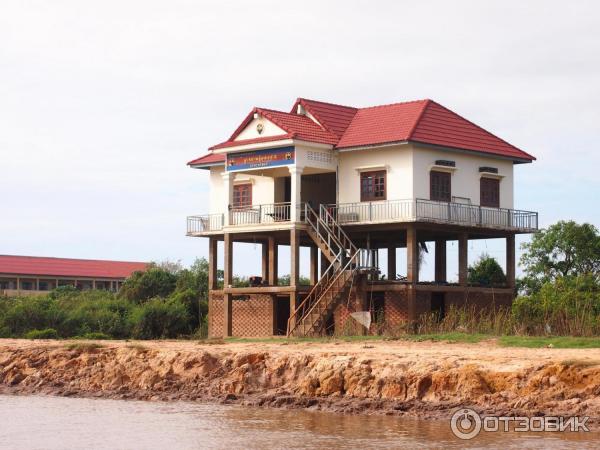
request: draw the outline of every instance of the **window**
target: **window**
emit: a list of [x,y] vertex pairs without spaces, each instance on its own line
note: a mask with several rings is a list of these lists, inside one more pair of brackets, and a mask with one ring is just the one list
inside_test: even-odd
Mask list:
[[430,200],[438,201],[451,202],[451,174],[447,172],[430,171]]
[[234,185],[233,194],[233,208],[239,208],[250,207],[252,204],[252,184],[242,184],[238,185]]
[[482,177],[480,180],[480,206],[500,208],[499,180],[495,179]]
[[363,172],[360,174],[361,192],[361,201],[369,201],[386,200],[386,171],[374,171],[372,172]]

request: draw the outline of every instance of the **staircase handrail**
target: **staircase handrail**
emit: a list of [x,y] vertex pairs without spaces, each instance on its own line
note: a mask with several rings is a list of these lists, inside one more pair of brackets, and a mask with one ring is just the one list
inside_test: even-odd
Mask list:
[[[335,256],[339,260],[340,264],[343,263],[343,259],[341,258],[340,251],[345,249],[344,244],[337,238],[335,233],[331,228],[311,206],[307,203],[304,204],[305,212],[305,222],[307,222],[322,240],[327,243],[328,247]],[[331,244],[332,239],[335,245],[339,248],[336,251]],[[312,216],[316,219],[316,224],[309,218]],[[323,229],[328,233],[325,237],[321,231]]]
[[[352,264],[356,258],[360,256],[360,250],[357,250],[347,261],[345,265],[340,267],[336,270],[334,270],[335,265],[332,263],[319,281],[314,286],[306,297],[290,316],[288,320],[288,330],[287,335],[288,337],[296,330],[303,319],[310,315],[318,303],[317,301],[313,301],[310,305],[310,301],[314,296],[316,300],[326,293],[336,282],[339,278]],[[306,303],[308,304],[308,308],[295,322],[293,327],[291,327],[291,322],[303,309]],[[358,262],[352,270],[352,275],[354,275],[359,268]],[[331,271],[334,273],[327,273]],[[319,291],[317,296],[317,291]]]
[[[344,247],[348,249],[350,254],[351,255],[355,253],[357,249],[354,244],[324,204],[320,204],[320,212],[319,216],[326,225],[328,225],[331,230]],[[332,226],[329,225],[331,222]]]

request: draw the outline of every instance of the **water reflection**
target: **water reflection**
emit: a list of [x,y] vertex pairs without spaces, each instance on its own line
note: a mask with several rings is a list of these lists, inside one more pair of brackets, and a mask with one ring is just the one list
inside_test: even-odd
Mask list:
[[397,448],[487,448],[520,449],[547,448],[566,449],[599,448],[600,437],[598,433],[581,434],[572,433],[550,434],[485,433],[470,441],[461,441],[453,436],[446,421],[424,421],[385,416],[355,416],[297,410],[262,409],[194,403],[161,403],[46,397],[32,397],[0,396],[0,449],[61,449],[65,448],[142,449],[256,449],[279,448],[293,449],[326,448],[336,449]]

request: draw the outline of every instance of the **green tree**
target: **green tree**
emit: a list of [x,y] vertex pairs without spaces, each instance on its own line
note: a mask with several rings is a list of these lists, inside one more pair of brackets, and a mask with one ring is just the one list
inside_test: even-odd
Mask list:
[[152,265],[144,271],[139,271],[135,272],[124,282],[119,294],[122,297],[135,302],[142,302],[154,297],[166,297],[173,293],[176,287],[178,275],[155,265]]
[[491,286],[504,284],[506,281],[506,277],[501,267],[496,259],[486,254],[482,254],[478,260],[476,261],[474,265],[468,268],[468,281],[471,283],[483,286]]
[[523,253],[521,260],[526,275],[520,284],[526,291],[535,292],[546,282],[555,280],[559,277],[577,276],[586,274],[598,278],[600,274],[600,235],[596,227],[587,223],[579,224],[573,221],[560,221],[546,229],[542,229],[535,234],[530,242],[522,245]]

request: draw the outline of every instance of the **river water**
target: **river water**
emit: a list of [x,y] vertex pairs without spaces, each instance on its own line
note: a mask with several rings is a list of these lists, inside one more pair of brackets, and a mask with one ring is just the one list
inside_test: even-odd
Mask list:
[[168,449],[269,449],[274,448],[297,449],[322,448],[340,449],[415,448],[481,448],[526,449],[532,448],[567,449],[600,448],[600,433],[547,433],[529,434],[507,433],[484,433],[470,441],[461,441],[452,435],[447,421],[424,421],[385,416],[355,416],[299,410],[260,409],[235,406],[180,402],[169,403],[32,396],[0,396],[0,449]]

